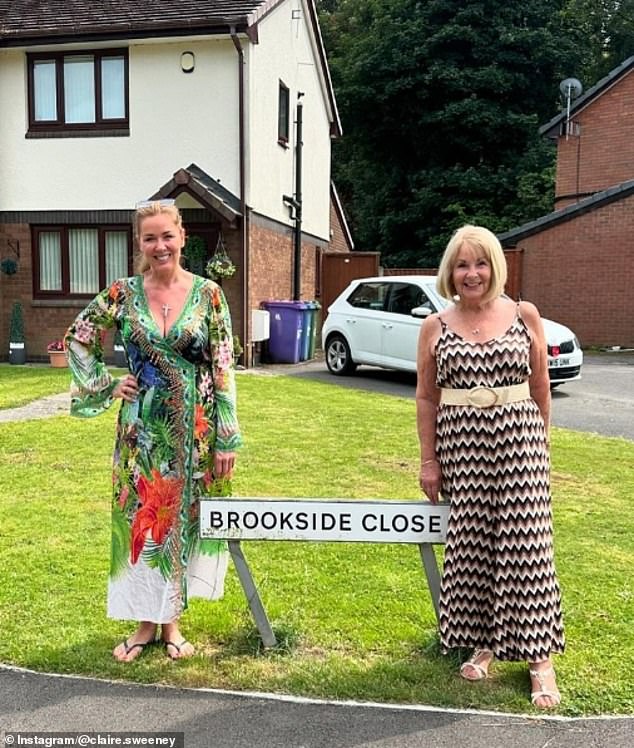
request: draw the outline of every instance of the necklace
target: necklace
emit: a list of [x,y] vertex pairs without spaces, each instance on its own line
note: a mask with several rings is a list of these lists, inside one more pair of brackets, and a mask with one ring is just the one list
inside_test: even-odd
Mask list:
[[471,330],[471,331],[473,335],[478,335],[480,332],[480,328],[475,328]]
[[166,320],[170,311],[171,311],[171,306],[166,303],[162,304],[162,311],[164,319]]

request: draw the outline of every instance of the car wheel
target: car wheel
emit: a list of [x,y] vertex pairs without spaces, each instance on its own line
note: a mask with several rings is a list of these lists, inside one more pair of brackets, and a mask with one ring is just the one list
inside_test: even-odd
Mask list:
[[325,353],[326,363],[330,372],[335,375],[345,375],[353,373],[356,368],[356,364],[352,359],[349,346],[344,338],[338,335],[334,335],[328,340]]

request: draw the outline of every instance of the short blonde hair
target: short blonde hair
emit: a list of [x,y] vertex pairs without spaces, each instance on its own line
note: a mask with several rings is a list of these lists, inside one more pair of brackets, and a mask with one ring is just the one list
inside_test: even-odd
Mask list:
[[[179,209],[172,203],[168,203],[158,200],[146,202],[136,208],[133,219],[133,232],[135,245],[138,251],[140,248],[141,225],[144,219],[162,214],[166,214],[170,216],[179,230],[184,230],[182,216]],[[149,269],[149,263],[143,254],[140,251],[137,256],[135,264],[137,273],[141,274]]]
[[465,243],[482,255],[488,260],[491,268],[491,281],[489,289],[483,300],[485,302],[490,301],[503,293],[507,279],[507,263],[500,242],[490,230],[484,227],[471,225],[465,225],[455,231],[448,243],[440,263],[436,286],[439,293],[446,299],[453,299],[457,292],[453,282],[453,272],[458,254]]

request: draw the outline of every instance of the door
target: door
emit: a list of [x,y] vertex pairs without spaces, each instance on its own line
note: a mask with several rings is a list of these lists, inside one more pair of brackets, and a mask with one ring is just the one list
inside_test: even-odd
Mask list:
[[430,314],[435,311],[431,301],[422,288],[415,284],[400,282],[391,282],[386,302],[386,309],[381,330],[381,352],[385,366],[416,372],[416,363],[418,339],[421,325],[424,320],[411,315],[411,309],[419,307],[428,308]]

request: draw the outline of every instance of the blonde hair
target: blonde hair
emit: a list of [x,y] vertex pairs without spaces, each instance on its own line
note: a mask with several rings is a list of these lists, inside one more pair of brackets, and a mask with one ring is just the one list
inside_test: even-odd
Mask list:
[[457,294],[453,281],[453,273],[457,256],[465,243],[486,258],[491,268],[491,280],[489,288],[483,300],[485,302],[490,301],[503,293],[507,278],[507,263],[500,242],[490,230],[484,227],[471,225],[465,225],[455,231],[448,243],[440,263],[436,285],[437,290],[444,298],[451,299]]
[[[168,203],[160,200],[156,200],[138,205],[135,211],[133,219],[133,233],[135,245],[139,251],[140,247],[141,225],[146,218],[164,214],[170,216],[179,230],[184,230],[182,216],[179,209],[171,202]],[[138,251],[137,255],[135,262],[136,273],[141,274],[149,269],[149,262],[142,252]]]

